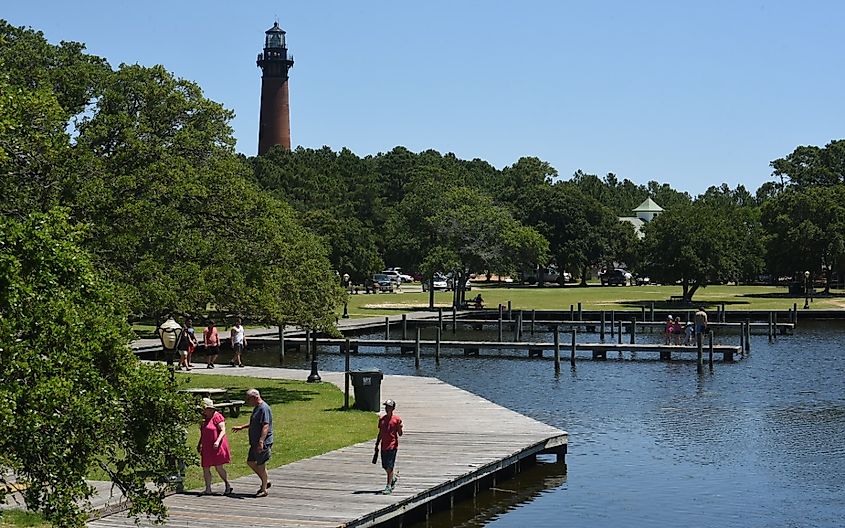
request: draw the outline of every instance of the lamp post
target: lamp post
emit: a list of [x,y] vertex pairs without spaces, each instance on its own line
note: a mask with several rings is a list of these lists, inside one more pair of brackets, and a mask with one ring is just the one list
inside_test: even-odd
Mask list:
[[[342,277],[343,282],[342,284],[348,295],[349,291],[349,283],[350,277],[348,273],[344,273]],[[349,318],[348,307],[348,296],[344,302],[344,308],[342,318],[346,319]]]
[[168,368],[170,370],[171,380],[175,378],[174,369],[174,354],[182,334],[183,330],[182,326],[178,323],[169,315],[166,321],[159,326],[158,332],[163,348],[167,354]]
[[321,378],[318,372],[317,344],[317,335],[315,330],[310,333],[313,335],[311,356],[312,355],[311,367],[311,371],[306,381],[312,383],[320,382]]
[[804,309],[809,309],[809,283],[810,273],[808,270],[804,272],[805,284],[805,300]]

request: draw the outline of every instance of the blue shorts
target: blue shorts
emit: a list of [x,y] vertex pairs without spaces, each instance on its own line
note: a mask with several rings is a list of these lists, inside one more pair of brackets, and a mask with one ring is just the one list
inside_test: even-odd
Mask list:
[[381,458],[382,468],[386,470],[390,470],[394,469],[397,452],[396,448],[389,450],[381,450]]
[[250,447],[248,455],[247,462],[255,462],[258,466],[263,465],[270,459],[271,455],[271,449],[272,445],[265,445],[265,449],[262,451],[258,451],[257,447]]
[[696,324],[695,330],[696,334],[702,334],[706,333],[706,329],[707,329],[706,325]]

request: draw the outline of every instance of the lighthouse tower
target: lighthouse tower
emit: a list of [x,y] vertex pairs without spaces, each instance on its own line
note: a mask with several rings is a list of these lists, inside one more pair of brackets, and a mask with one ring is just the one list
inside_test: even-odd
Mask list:
[[279,145],[288,150],[291,148],[290,117],[288,82],[288,72],[294,63],[293,56],[288,54],[285,39],[285,33],[276,21],[273,27],[265,32],[265,43],[263,52],[258,54],[256,65],[262,69],[262,75],[258,154],[262,155],[275,145]]

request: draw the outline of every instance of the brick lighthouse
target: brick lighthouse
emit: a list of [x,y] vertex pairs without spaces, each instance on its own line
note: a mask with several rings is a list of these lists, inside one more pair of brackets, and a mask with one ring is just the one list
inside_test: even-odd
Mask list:
[[258,54],[256,65],[262,69],[262,77],[259,134],[258,155],[262,155],[275,145],[279,145],[288,150],[291,148],[289,95],[288,86],[288,72],[294,63],[293,56],[288,54],[285,41],[285,31],[280,28],[277,21],[273,27],[265,32],[265,43],[263,52]]

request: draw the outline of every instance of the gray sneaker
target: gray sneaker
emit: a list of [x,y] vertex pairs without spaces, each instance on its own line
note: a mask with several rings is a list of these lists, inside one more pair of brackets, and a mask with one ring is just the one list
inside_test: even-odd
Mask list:
[[389,486],[385,486],[384,490],[382,492],[383,495],[391,495],[393,490],[392,487],[388,485]]

